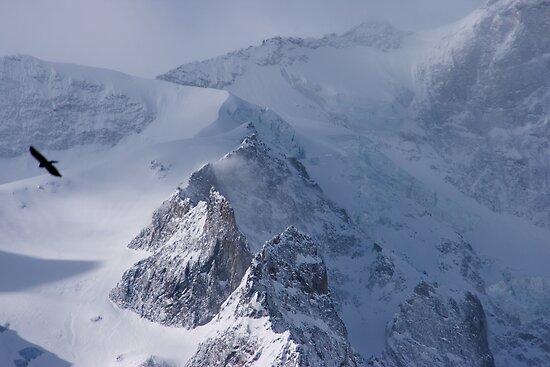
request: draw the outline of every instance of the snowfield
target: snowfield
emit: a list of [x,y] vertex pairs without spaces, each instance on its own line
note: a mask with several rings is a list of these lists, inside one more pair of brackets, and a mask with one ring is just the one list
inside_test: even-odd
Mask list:
[[[58,167],[64,176],[61,180],[45,175],[31,155],[1,159],[0,214],[0,299],[2,324],[9,323],[10,332],[55,354],[60,359],[79,366],[135,366],[151,355],[161,355],[169,360],[183,361],[195,351],[201,331],[162,327],[116,307],[108,299],[109,292],[126,269],[146,255],[128,250],[125,246],[148,221],[154,209],[188,176],[206,162],[218,159],[239,144],[239,132],[194,138],[197,133],[218,120],[218,112],[230,97],[227,92],[179,86],[159,81],[138,80],[118,73],[81,67],[61,65],[58,69],[68,78],[90,80],[97,83],[108,82],[115,90],[141,95],[142,101],[155,108],[157,116],[141,134],[125,136],[116,146],[79,145],[65,150],[42,150],[47,158],[60,160]],[[2,364],[10,365],[17,350],[9,350],[9,358],[2,360]],[[19,146],[12,142],[13,149],[26,150],[27,145]],[[153,161],[162,163],[163,170],[154,165]],[[47,63],[48,67],[57,68],[57,64]]]

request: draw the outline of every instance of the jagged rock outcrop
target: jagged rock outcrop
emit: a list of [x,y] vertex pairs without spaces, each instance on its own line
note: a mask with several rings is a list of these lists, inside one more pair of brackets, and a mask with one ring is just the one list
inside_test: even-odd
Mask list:
[[188,198],[182,199],[180,190],[178,189],[175,193],[160,206],[153,214],[151,223],[140,232],[128,245],[129,248],[153,251],[164,245],[176,233],[185,215],[192,209],[192,204]]
[[550,2],[546,0],[500,0],[488,2],[486,6],[460,22],[432,53],[426,64],[420,67],[418,74],[419,91],[415,103],[418,118],[426,134],[418,140],[428,141],[452,167],[448,174],[449,180],[463,192],[496,211],[506,211],[526,218],[539,225],[550,227],[550,144],[550,126],[547,121],[550,110],[550,71],[548,67],[550,51],[550,39],[546,36],[550,31]]
[[531,278],[509,278],[487,287],[487,294],[490,301],[489,311],[490,315],[489,324],[489,332],[492,336],[492,347],[494,351],[496,365],[501,366],[550,366],[550,279],[541,277],[533,277]]
[[254,250],[258,250],[260,244],[291,225],[309,233],[322,245],[324,250],[337,254],[349,253],[361,243],[362,234],[356,230],[346,212],[325,198],[324,194],[317,184],[311,180],[305,169],[297,158],[289,158],[267,146],[259,137],[252,125],[252,135],[244,139],[240,146],[220,160],[206,165],[190,177],[188,186],[182,191],[183,195],[195,201],[203,200],[207,197],[210,187],[214,187],[230,201],[238,215],[237,220],[239,227],[245,234]]
[[67,67],[62,64],[49,63],[29,56],[9,56],[0,58],[0,122],[0,157],[11,157],[25,152],[32,143],[40,142],[39,148],[48,149],[67,149],[76,145],[97,144],[112,146],[126,135],[142,131],[155,117],[156,112],[140,100],[118,90],[107,82],[98,81],[87,78],[85,73],[66,72]]
[[432,366],[481,367],[491,367],[495,365],[487,337],[486,316],[480,300],[473,294],[468,292],[458,301],[454,298],[441,296],[438,291],[437,286],[422,281],[416,287],[413,294],[402,303],[398,312],[388,326],[386,348],[383,357],[371,361],[372,365],[382,367],[400,367],[409,366],[428,367]]
[[[200,201],[179,219],[179,224],[173,220],[184,212],[177,194],[171,198],[165,208],[178,208],[166,217],[172,219],[172,231],[177,228],[165,244],[157,248],[153,255],[139,262],[126,272],[110,294],[110,299],[120,307],[129,309],[148,319],[165,325],[180,326],[190,328],[205,324],[217,314],[221,305],[235,288],[236,289],[250,263],[251,257],[246,240],[237,227],[233,211],[227,200],[216,191],[211,188],[207,202]],[[162,222],[158,222],[159,228],[151,227],[155,233],[169,233],[161,231]],[[148,233],[144,238],[151,238]]]
[[294,227],[289,227],[281,234],[266,243],[261,251],[256,257],[241,284],[224,305],[219,317],[214,321],[222,327],[216,336],[201,344],[197,352],[188,363],[186,367],[214,366],[357,366],[357,360],[347,340],[347,333],[344,325],[337,314],[329,291],[326,268],[317,244],[309,237],[299,232]]

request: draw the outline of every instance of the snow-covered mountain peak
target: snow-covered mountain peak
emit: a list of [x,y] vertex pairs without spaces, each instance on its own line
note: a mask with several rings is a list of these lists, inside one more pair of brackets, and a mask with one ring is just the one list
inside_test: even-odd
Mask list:
[[327,268],[318,253],[318,246],[312,239],[290,226],[282,233],[266,243],[256,257],[241,284],[225,303],[214,323],[219,329],[215,335],[202,343],[194,357],[188,362],[187,366],[215,365],[217,361],[224,361],[224,365],[271,366],[356,366],[357,360],[347,340],[347,333],[344,325],[336,313],[327,285]]
[[190,197],[193,201],[205,200],[211,187],[214,187],[231,202],[236,213],[237,224],[250,241],[253,251],[258,251],[263,242],[291,225],[309,233],[327,249],[336,253],[346,253],[359,244],[364,235],[354,228],[346,212],[333,203],[326,199],[321,189],[309,176],[305,168],[298,158],[286,155],[259,138],[258,133],[253,133],[249,136],[244,138],[241,145],[218,161],[206,165],[191,175],[188,186],[183,190],[185,197]]
[[[275,37],[258,45],[209,60],[184,65],[159,78],[185,85],[222,88],[227,91],[182,86],[160,80],[146,80],[108,71],[65,64],[49,63],[25,56],[0,59],[0,112],[23,116],[6,138],[0,127],[0,149],[26,150],[25,136],[45,141],[46,156],[67,164],[62,181],[43,176],[16,181],[37,174],[36,163],[26,155],[0,159],[3,182],[0,186],[0,315],[28,340],[79,366],[189,365],[324,366],[359,364],[351,346],[377,366],[550,366],[550,286],[547,259],[549,232],[509,213],[523,216],[543,226],[549,223],[549,40],[549,0],[493,0],[463,20],[436,31],[408,34],[382,22],[366,22],[343,34],[319,38]],[[0,326],[0,338],[17,341],[7,363],[16,359],[24,344]],[[150,115],[151,122],[137,123],[141,110]],[[50,135],[32,135],[45,126],[53,129]],[[106,126],[105,138],[94,129]],[[171,193],[188,176],[188,183]],[[130,128],[121,133],[119,123]]]
[[[180,193],[172,196],[153,217],[153,223],[137,237],[145,236],[144,241],[136,238],[131,244],[147,243],[151,232],[162,233],[162,236],[156,236],[155,251],[151,256],[137,263],[123,275],[122,279],[110,293],[110,299],[122,308],[133,310],[143,317],[161,324],[191,328],[207,323],[217,314],[222,303],[239,284],[250,262],[251,257],[246,240],[237,227],[233,211],[226,199],[211,187],[207,202],[199,202],[187,211],[168,211],[167,224],[173,224],[169,232],[165,228],[165,223],[156,221],[162,212],[167,214],[166,207],[174,208],[173,203],[181,202]],[[183,200],[188,206],[189,200]]]
[[296,288],[308,294],[328,294],[328,282],[326,269],[318,247],[310,237],[300,232],[295,227],[291,226],[279,235],[275,236],[264,248],[260,254],[254,261],[256,262],[262,262],[269,266],[271,278],[277,280],[285,288]]
[[[324,55],[333,53],[339,50],[350,49],[349,53],[358,56],[363,53],[378,53],[401,48],[407,33],[399,30],[386,22],[369,21],[361,24],[341,35],[332,34],[319,38],[276,37],[265,40],[259,45],[229,53],[223,56],[180,66],[157,77],[161,79],[181,84],[204,87],[225,88],[235,84],[241,78],[253,70],[259,68],[264,71],[270,67],[285,68],[299,68],[316,58],[317,54]],[[337,65],[331,64],[332,69]]]

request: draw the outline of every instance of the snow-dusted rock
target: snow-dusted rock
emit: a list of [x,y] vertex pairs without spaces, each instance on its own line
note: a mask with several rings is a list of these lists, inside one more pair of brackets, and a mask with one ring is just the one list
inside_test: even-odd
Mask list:
[[[236,226],[233,210],[225,198],[212,189],[206,202],[199,202],[180,218],[177,229],[161,247],[160,241],[156,243],[157,248],[153,255],[139,262],[126,272],[110,294],[110,299],[120,307],[130,309],[148,319],[166,325],[181,326],[190,328],[207,323],[217,314],[221,305],[229,295],[239,284],[250,263],[251,256],[245,239]],[[176,193],[172,198],[172,202],[179,200]]]
[[253,250],[259,250],[260,244],[291,225],[311,234],[322,245],[324,250],[336,254],[348,253],[359,245],[363,235],[356,230],[346,212],[327,199],[317,184],[311,180],[307,172],[299,160],[293,157],[289,158],[272,149],[261,140],[252,126],[252,135],[244,139],[239,147],[220,160],[206,165],[190,177],[188,187],[183,190],[183,195],[190,198],[195,202],[206,198],[212,186],[230,200],[237,214],[237,223],[250,242]]
[[357,360],[348,342],[345,326],[336,313],[327,284],[327,271],[317,245],[312,239],[290,226],[281,234],[266,243],[261,251],[256,257],[241,284],[224,305],[219,317],[214,321],[222,327],[218,334],[200,345],[197,352],[188,363],[187,367],[213,366],[357,366]]
[[[402,47],[404,39],[407,33],[396,28],[387,22],[379,21],[372,21],[368,22],[365,22],[353,28],[339,37],[333,37],[344,44],[350,45],[361,45],[371,47],[385,51]],[[337,41],[332,43],[336,45]]]
[[517,278],[507,279],[487,287],[487,292],[490,302],[489,310],[491,314],[489,325],[489,332],[493,338],[492,347],[497,365],[502,366],[545,366],[550,365],[550,280],[542,277],[534,277],[530,278]]
[[168,199],[153,213],[152,222],[139,233],[128,245],[129,248],[153,251],[164,245],[176,232],[185,215],[191,210],[192,205],[189,199],[182,199],[179,189]]
[[[317,39],[274,38],[260,45],[212,59],[186,64],[159,77],[179,84],[226,89],[248,101],[271,108],[285,117],[331,122],[384,138],[386,133],[399,136],[403,145],[412,145],[411,159],[426,159],[435,150],[434,167],[439,167],[448,180],[463,192],[496,211],[503,211],[526,218],[539,225],[550,227],[549,164],[548,157],[550,153],[548,120],[550,101],[547,64],[550,45],[548,40],[550,11],[547,0],[501,0],[488,2],[486,6],[451,27],[443,38],[444,31],[435,32],[428,37],[407,34],[383,23],[370,22],[361,25],[340,36],[332,35]],[[420,124],[407,130],[409,120],[419,120]]]
[[[8,56],[0,58],[0,122],[0,157],[11,157],[22,153],[27,150],[29,145],[34,144],[41,148],[61,150],[80,145],[94,144],[112,146],[121,140],[124,136],[142,131],[156,116],[156,112],[143,101],[131,96],[107,83],[89,78],[76,72],[67,72],[65,65],[46,62],[29,56]],[[79,69],[71,65],[68,69]]]
[[155,356],[151,356],[141,363],[138,367],[172,367],[172,365]]
[[467,293],[457,300],[451,297],[445,297],[438,292],[437,287],[425,282],[421,282],[416,287],[413,294],[402,303],[398,312],[388,326],[387,347],[383,357],[370,362],[375,366],[387,367],[410,366],[427,367],[431,366],[482,367],[490,367],[495,365],[492,353],[489,348],[485,312],[479,299],[473,293]]
[[491,2],[459,23],[441,42],[418,72],[420,92],[415,103],[427,140],[453,167],[449,174],[449,180],[462,191],[496,211],[506,211],[526,218],[539,225],[550,227],[550,126],[548,117],[550,113],[550,38],[546,36],[550,31],[550,2],[543,0],[500,0]]
[[216,88],[224,88],[232,84],[239,78],[246,74],[252,66],[287,66],[308,61],[307,51],[322,48],[344,48],[362,46],[384,51],[400,48],[406,33],[397,29],[387,22],[377,22],[373,21],[363,23],[341,35],[332,34],[318,39],[312,38],[276,37],[262,41],[261,45],[239,50],[223,56],[200,62],[193,62],[179,67],[157,77],[164,80],[186,85]]

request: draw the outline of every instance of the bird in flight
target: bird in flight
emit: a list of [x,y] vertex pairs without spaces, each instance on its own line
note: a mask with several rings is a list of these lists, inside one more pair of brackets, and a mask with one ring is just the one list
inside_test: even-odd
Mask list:
[[55,161],[49,161],[39,152],[32,146],[31,147],[30,145],[29,150],[32,156],[40,163],[38,167],[45,168],[52,176],[62,177],[58,170],[57,170],[53,164],[59,162]]

